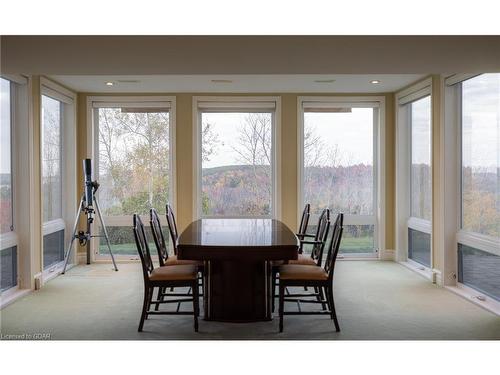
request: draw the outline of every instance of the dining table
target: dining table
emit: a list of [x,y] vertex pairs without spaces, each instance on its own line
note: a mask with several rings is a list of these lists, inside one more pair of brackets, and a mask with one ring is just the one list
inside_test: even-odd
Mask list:
[[273,219],[226,219],[208,218],[193,221],[180,235],[178,239],[177,255],[179,260],[193,260],[204,261],[204,284],[203,303],[205,320],[229,322],[244,322],[272,320],[272,262],[286,262],[298,258],[299,239],[283,222]]

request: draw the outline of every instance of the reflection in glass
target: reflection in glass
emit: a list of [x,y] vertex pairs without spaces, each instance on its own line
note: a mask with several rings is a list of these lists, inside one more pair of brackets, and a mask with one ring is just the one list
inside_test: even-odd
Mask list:
[[459,271],[458,280],[462,283],[480,291],[499,301],[500,301],[500,256],[479,250],[462,244],[458,244]]
[[431,238],[430,234],[419,231],[409,228],[408,231],[408,257],[414,261],[419,263],[429,268],[431,264]]

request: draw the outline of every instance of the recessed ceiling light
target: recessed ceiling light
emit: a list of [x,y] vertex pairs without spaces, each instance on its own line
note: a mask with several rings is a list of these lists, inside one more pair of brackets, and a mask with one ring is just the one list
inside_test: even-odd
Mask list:
[[379,80],[372,80],[371,83],[374,84],[378,84],[382,82]]
[[104,83],[108,86],[113,86],[114,84],[114,82],[111,82],[109,81]]
[[231,83],[234,81],[227,79],[212,79],[211,82],[214,83]]
[[314,80],[315,83],[331,83],[335,82],[335,79],[327,79],[321,80],[322,79],[318,80]]

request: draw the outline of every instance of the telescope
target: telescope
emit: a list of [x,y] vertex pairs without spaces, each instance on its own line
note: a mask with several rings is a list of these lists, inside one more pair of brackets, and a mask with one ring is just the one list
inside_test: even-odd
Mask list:
[[[71,240],[66,253],[64,267],[62,273],[65,273],[75,238],[76,238],[81,246],[86,246],[87,254],[87,264],[90,264],[91,244],[91,239],[97,237],[105,237],[107,245],[114,267],[115,271],[118,271],[114,257],[111,248],[106,226],[103,219],[98,201],[95,194],[100,185],[97,181],[92,181],[92,160],[87,158],[83,160],[84,191],[81,197],[77,214],[75,220]],[[95,212],[97,212],[104,235],[92,235],[92,227]],[[86,217],[86,231],[77,231],[77,227],[80,215],[83,213]]]

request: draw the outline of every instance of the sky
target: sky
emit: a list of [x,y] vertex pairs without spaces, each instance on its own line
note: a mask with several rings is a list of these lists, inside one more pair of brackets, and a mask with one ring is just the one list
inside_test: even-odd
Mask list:
[[[305,113],[305,129],[313,127],[317,133],[322,135],[322,139],[327,147],[333,147],[336,143],[345,156],[340,163],[346,165],[347,160],[355,164],[360,163],[373,164],[373,108],[354,108],[351,113]],[[234,149],[238,144],[239,131],[244,123],[245,113],[202,113],[202,123],[209,122],[212,126],[213,131],[217,134],[219,142],[217,148],[217,152],[210,156],[210,161],[203,161],[203,168],[208,168],[238,164],[243,164],[238,154]],[[282,127],[287,126],[282,123]]]
[[9,88],[10,82],[2,78],[0,78],[1,83],[0,110],[1,114],[0,117],[0,127],[1,125],[0,134],[0,173],[10,173],[11,166],[10,161],[10,90]]

